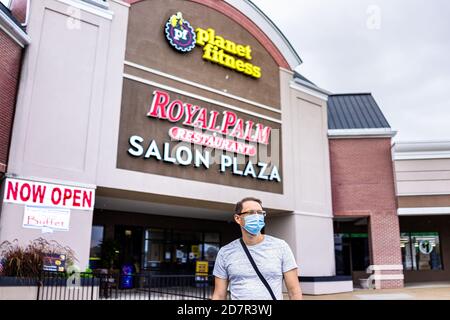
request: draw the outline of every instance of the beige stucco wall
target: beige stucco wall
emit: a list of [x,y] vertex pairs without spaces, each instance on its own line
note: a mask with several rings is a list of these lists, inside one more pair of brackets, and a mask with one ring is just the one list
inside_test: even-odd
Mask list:
[[[334,244],[332,212],[330,166],[327,132],[328,128],[327,117],[327,106],[326,101],[303,91],[304,89],[292,84],[282,86],[283,127],[284,133],[283,139],[284,161],[285,170],[290,173],[285,176],[285,195],[292,213],[270,219],[267,226],[267,232],[286,240],[291,247],[297,260],[300,276],[335,276]],[[282,73],[281,79],[287,83],[290,77],[289,73]]]
[[[108,112],[103,113],[102,120],[101,143],[99,147],[99,164],[97,174],[97,185],[106,187],[158,194],[172,195],[180,197],[210,201],[219,201],[225,203],[234,203],[244,195],[249,194],[261,198],[266,206],[280,210],[319,213],[331,216],[330,176],[328,156],[326,105],[325,101],[309,97],[317,104],[307,103],[308,96],[289,88],[292,74],[281,71],[282,87],[287,88],[287,94],[282,98],[283,134],[283,167],[284,171],[283,180],[285,192],[281,195],[243,189],[143,173],[116,169],[116,161],[120,108],[120,93],[122,85],[122,80],[120,72],[109,76],[105,94]],[[110,62],[111,67],[118,65],[120,60]]]
[[70,221],[70,228],[68,232],[56,231],[52,233],[44,233],[39,229],[22,228],[24,207],[23,205],[8,203],[3,203],[0,218],[0,243],[6,240],[11,242],[17,239],[20,244],[27,244],[32,241],[39,238],[44,238],[48,241],[54,240],[64,246],[69,246],[75,252],[77,261],[74,262],[80,269],[80,271],[84,271],[88,266],[92,220],[93,216],[92,211],[80,210],[71,210]]
[[450,159],[413,159],[411,160],[396,160],[395,165],[397,184],[398,196],[426,195],[450,194]]
[[[122,59],[124,54],[123,45],[116,46],[125,42],[128,6],[110,0],[112,14],[107,12],[99,15],[81,2],[73,2],[74,6],[70,6],[63,2],[52,0],[31,1],[30,18],[27,30],[32,42],[25,53],[20,84],[10,151],[8,174],[39,181],[49,181],[66,185],[75,184],[95,188],[97,171],[101,120],[104,103],[105,83],[110,67],[108,63],[110,57],[115,55]],[[51,240],[57,240],[60,244],[69,246],[76,251],[79,266],[83,271],[88,265],[92,219],[93,211],[71,210],[70,230],[66,232],[56,232],[52,234],[42,234],[41,230],[23,229],[22,224],[24,205],[2,203],[0,222],[0,241],[18,239],[23,244],[42,236]]]
[[333,223],[331,218],[297,214],[289,214],[269,219],[266,227],[267,233],[284,239],[292,249],[298,265],[298,275],[311,277],[316,276],[336,276],[335,267],[333,227]]
[[395,167],[397,186],[397,192],[399,197],[408,196],[433,196],[446,195],[450,194],[450,141],[418,141],[416,142],[399,142],[394,145],[392,150],[395,161]]

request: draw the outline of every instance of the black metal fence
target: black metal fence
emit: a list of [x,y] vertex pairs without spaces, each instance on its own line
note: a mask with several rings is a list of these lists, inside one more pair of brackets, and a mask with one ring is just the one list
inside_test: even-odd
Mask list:
[[115,274],[96,274],[76,273],[70,276],[62,273],[50,272],[42,273],[39,282],[38,295],[37,300],[209,300],[213,294],[214,286],[214,276],[205,276],[199,277],[192,275],[157,275],[148,273],[144,274],[121,275]]

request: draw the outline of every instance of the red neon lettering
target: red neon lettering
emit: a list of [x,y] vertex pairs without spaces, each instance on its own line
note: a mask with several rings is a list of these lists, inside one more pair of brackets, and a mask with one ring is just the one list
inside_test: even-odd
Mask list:
[[166,108],[170,100],[170,98],[169,94],[161,91],[155,90],[153,94],[154,94],[153,100],[151,105],[150,110],[147,116],[156,118],[167,119],[166,110]]
[[179,133],[180,129],[176,127],[172,127],[169,131],[169,135],[172,139],[177,140],[179,140]]
[[67,187],[64,191],[63,203],[64,207],[66,205],[66,201],[72,197],[72,191],[71,189],[67,189]]
[[92,204],[92,191],[83,191],[83,207],[91,208]]
[[264,127],[262,124],[258,124],[257,127],[256,132],[254,137],[254,141],[259,143],[266,144],[266,145],[270,143],[269,142],[271,132],[271,128],[269,127]]
[[193,125],[193,119],[194,117],[200,109],[200,107],[191,105],[192,104],[185,104],[186,112],[186,119],[184,123],[182,124],[186,125],[191,126]]
[[208,126],[207,121],[207,110],[204,108],[202,108],[195,121],[194,124],[195,127],[200,127],[203,129],[207,129]]
[[230,135],[230,136],[240,138],[238,139],[243,139],[245,135],[244,125],[244,121],[243,119],[239,119],[237,122],[237,123]]
[[78,202],[77,201],[81,199],[81,190],[77,189],[75,191],[74,189],[73,196],[73,206],[76,207],[80,207],[82,203]]
[[43,203],[44,198],[46,190],[46,186],[38,185],[39,186],[33,185],[33,202],[36,202]]
[[246,121],[246,127],[245,140],[250,141],[251,141],[252,130],[254,123],[253,121],[249,120],[250,121]]
[[[62,192],[60,188],[56,187],[52,190],[51,200],[54,205],[58,205],[60,203],[62,195]],[[55,196],[56,194],[58,198],[56,199],[55,200]]]
[[[171,122],[177,122],[181,120],[181,119],[184,115],[184,109],[183,102],[179,100],[174,100],[170,105],[168,109],[168,120]],[[177,108],[178,108],[178,114],[175,115],[174,113]]]
[[[21,201],[25,202],[29,200],[31,195],[31,188],[29,184],[28,183],[24,183],[21,187],[20,194]],[[28,191],[27,192],[26,197],[24,194],[24,190]]]
[[224,112],[224,116],[221,133],[226,134],[227,134],[229,130],[229,128],[235,125],[237,120],[237,116],[235,113],[227,111]]
[[210,114],[210,122],[209,127],[208,129],[212,131],[217,131],[216,125],[218,116],[219,116],[219,112],[215,111],[211,111]]
[[17,201],[18,191],[18,182],[13,183],[12,181],[8,181],[7,192],[6,199],[8,200],[12,200]]

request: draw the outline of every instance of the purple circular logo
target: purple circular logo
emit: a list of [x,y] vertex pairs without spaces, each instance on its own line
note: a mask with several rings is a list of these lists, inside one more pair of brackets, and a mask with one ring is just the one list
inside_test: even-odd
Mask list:
[[195,32],[193,28],[188,21],[184,20],[181,12],[178,12],[177,14],[170,17],[165,27],[165,31],[166,37],[172,47],[179,51],[184,52],[188,52],[192,51],[195,47],[196,43],[196,36]]

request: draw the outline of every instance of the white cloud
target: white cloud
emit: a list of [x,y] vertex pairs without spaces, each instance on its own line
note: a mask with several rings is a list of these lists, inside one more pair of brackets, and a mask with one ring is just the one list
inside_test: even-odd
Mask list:
[[[274,21],[290,41],[304,62],[299,71],[318,85],[333,92],[372,92],[393,128],[399,130],[398,140],[409,140],[450,139],[450,60],[450,1],[446,0],[298,0],[253,0],[257,5]],[[380,10],[379,28],[368,28],[368,19],[373,18],[373,9],[368,15],[368,9],[371,5]]]

